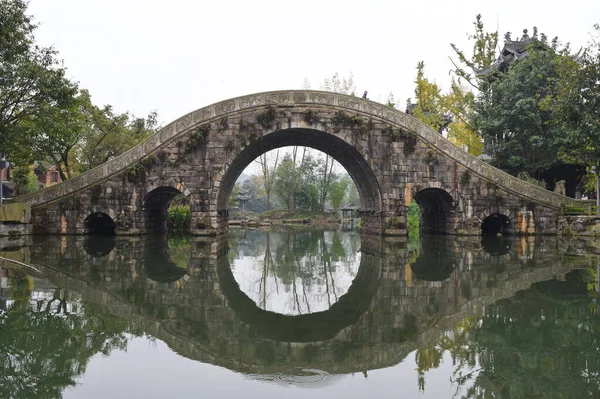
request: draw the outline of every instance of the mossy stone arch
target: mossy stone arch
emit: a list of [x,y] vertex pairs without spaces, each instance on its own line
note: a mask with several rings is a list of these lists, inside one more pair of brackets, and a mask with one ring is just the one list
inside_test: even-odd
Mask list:
[[414,199],[419,206],[421,219],[420,224],[421,232],[425,234],[445,234],[451,231],[453,221],[452,220],[454,209],[454,201],[451,195],[445,189],[430,187],[421,190],[414,195]]
[[218,179],[220,183],[216,197],[215,205],[218,210],[225,210],[228,206],[228,200],[238,177],[249,164],[261,155],[269,151],[288,146],[303,146],[318,150],[332,157],[343,166],[352,178],[355,184],[361,200],[361,208],[378,213],[382,210],[382,195],[377,177],[365,155],[357,146],[344,140],[343,135],[332,134],[316,128],[282,128],[273,129],[257,139],[252,141],[234,156],[219,173]]
[[158,233],[159,232],[165,232],[167,229],[167,216],[169,203],[178,195],[182,194],[181,191],[176,188],[169,186],[160,186],[153,189],[144,196],[142,207],[144,214],[144,218],[146,225],[146,231]]
[[110,235],[114,234],[117,226],[114,220],[107,214],[103,212],[93,212],[85,218],[84,222],[85,234],[102,235]]

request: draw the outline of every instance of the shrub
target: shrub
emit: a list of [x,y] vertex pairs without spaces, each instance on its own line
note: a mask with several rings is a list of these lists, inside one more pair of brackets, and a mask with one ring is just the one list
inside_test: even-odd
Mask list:
[[410,204],[408,210],[408,221],[409,235],[414,235],[418,236],[420,228],[420,210],[419,206],[416,201],[412,200]]
[[167,223],[168,231],[174,233],[189,233],[190,228],[191,214],[191,210],[189,205],[174,205],[168,208]]

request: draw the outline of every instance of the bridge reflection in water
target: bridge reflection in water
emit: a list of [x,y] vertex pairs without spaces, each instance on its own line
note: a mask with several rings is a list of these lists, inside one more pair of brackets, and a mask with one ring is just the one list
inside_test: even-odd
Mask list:
[[[190,359],[221,366],[257,379],[290,384],[321,384],[332,381],[332,376],[388,367],[400,363],[410,352],[433,345],[468,317],[482,315],[487,306],[528,288],[535,283],[561,277],[574,268],[595,265],[595,256],[565,257],[565,240],[525,238],[513,241],[472,238],[441,237],[423,238],[417,247],[402,240],[390,241],[378,236],[364,237],[322,232],[300,233],[248,232],[222,239],[201,238],[169,239],[164,237],[108,238],[64,236],[43,238],[32,245],[0,253],[33,265],[41,271],[42,276],[64,292],[75,292],[71,298],[81,297],[84,312],[100,305],[104,311],[127,321],[129,331],[149,334],[165,342],[172,350]],[[337,296],[326,295],[327,309],[312,306],[318,310],[283,314],[271,310],[265,300],[267,278],[276,283],[280,292],[294,292],[294,285],[301,286],[289,301],[305,300],[307,292],[339,290]],[[260,262],[261,272],[255,277],[256,285],[253,292],[244,292],[235,276],[245,253]],[[350,286],[342,287],[331,278],[345,273]],[[339,271],[335,268],[353,262],[358,268]],[[295,243],[295,247],[283,246],[280,253],[275,243]],[[69,302],[67,297],[58,295],[56,304]]]

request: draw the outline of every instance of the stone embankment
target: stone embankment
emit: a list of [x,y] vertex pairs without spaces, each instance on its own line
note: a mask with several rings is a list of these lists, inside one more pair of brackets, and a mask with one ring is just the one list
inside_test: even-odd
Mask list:
[[12,204],[4,204],[0,206],[0,236],[13,236],[28,235],[32,233],[31,214],[31,205],[24,203],[16,203]]
[[560,235],[592,236],[596,237],[600,235],[600,215],[566,215],[560,217],[558,221],[558,231]]

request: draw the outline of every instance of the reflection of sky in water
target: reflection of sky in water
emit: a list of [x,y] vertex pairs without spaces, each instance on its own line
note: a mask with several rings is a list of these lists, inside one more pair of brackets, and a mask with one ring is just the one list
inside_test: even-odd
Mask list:
[[[250,256],[244,254],[244,247],[241,248],[239,257],[232,262],[232,272],[242,291],[262,309],[286,315],[295,315],[312,313],[327,310],[343,295],[347,293],[358,271],[360,264],[360,253],[353,248],[352,237],[341,234],[337,236],[346,253],[341,257],[332,256],[333,232],[325,232],[314,253],[295,253],[284,260],[277,260],[276,251],[277,236],[270,232],[272,240],[270,247],[271,261],[265,261],[266,244],[259,249],[259,254]],[[328,262],[324,261],[329,255],[332,259]]]
[[[273,382],[267,375],[262,377],[233,372],[224,368],[191,360],[178,355],[160,340],[149,341],[144,336],[129,340],[127,351],[112,351],[109,357],[98,354],[91,358],[85,374],[77,378],[76,385],[63,391],[63,399],[96,398],[126,399],[169,398],[220,398],[303,399],[309,396],[313,399],[353,398],[417,398],[421,399],[462,398],[471,384],[460,389],[447,377],[453,373],[453,360],[447,353],[438,367],[427,372],[425,390],[419,392],[415,362],[415,352],[409,353],[401,363],[388,368],[359,372],[349,375],[332,375],[315,385],[298,382],[299,378],[287,374]],[[474,370],[468,368],[460,370],[465,374]],[[306,388],[318,388],[307,392]]]

